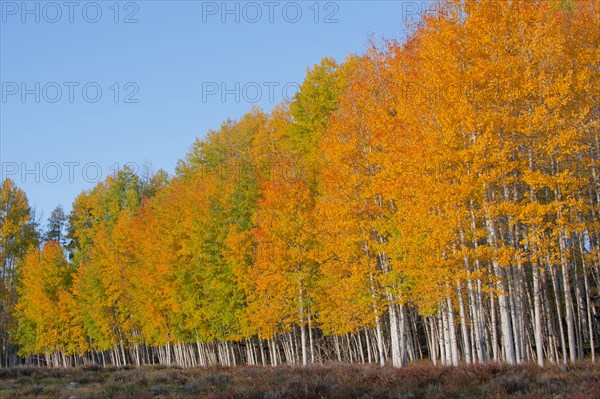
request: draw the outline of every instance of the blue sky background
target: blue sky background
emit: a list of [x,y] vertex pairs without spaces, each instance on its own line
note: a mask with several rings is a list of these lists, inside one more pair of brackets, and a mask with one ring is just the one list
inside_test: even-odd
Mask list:
[[[68,8],[62,2],[28,1],[26,5],[34,14],[25,13],[22,1],[10,2],[2,0],[0,32],[0,79],[2,86],[0,125],[0,159],[2,163],[2,178],[10,177],[27,192],[30,203],[45,220],[56,205],[62,204],[68,211],[75,196],[94,185],[99,166],[103,178],[125,163],[151,163],[154,170],[162,168],[172,173],[177,161],[185,155],[196,137],[202,137],[208,130],[217,128],[227,117],[238,118],[256,105],[268,110],[283,98],[282,87],[301,83],[308,68],[327,55],[342,61],[350,52],[364,53],[370,36],[402,38],[404,34],[403,11],[407,15],[407,4],[419,7],[424,1],[323,1],[273,2],[272,6],[260,1],[244,8],[247,2],[155,1],[118,2],[119,14],[115,15],[115,1],[75,2],[71,22]],[[203,87],[207,82],[224,83],[231,89],[252,82],[262,86],[262,94],[255,104],[242,97],[238,103],[231,93],[223,101],[219,94],[203,98]],[[82,88],[89,81],[102,88],[102,95],[96,103],[86,101]],[[264,82],[277,82],[274,101],[270,101]],[[34,93],[21,97],[22,82],[41,97],[37,104]],[[75,82],[72,103],[65,82]],[[138,103],[125,103],[125,96],[132,93],[136,87],[140,90],[130,99]],[[55,84],[61,87],[61,96],[55,104],[49,101],[57,97]],[[296,17],[297,4],[303,13],[296,23],[291,23]],[[89,86],[88,100],[95,98],[95,88]],[[240,11],[223,15],[223,4],[229,9]],[[259,6],[263,15],[258,19],[254,5]],[[128,15],[139,22],[123,23]],[[256,97],[257,93],[249,88],[248,97]],[[320,11],[315,23],[315,2]],[[103,15],[96,18],[97,4]],[[271,22],[268,7],[274,7]],[[58,4],[63,15],[56,14]],[[329,14],[330,24],[323,21]],[[23,176],[23,168],[31,171]],[[115,100],[117,85],[120,94]]]

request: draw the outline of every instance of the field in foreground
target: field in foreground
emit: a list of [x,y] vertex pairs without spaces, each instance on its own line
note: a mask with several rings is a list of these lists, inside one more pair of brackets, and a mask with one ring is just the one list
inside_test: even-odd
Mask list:
[[600,366],[582,365],[566,367],[555,366],[543,369],[530,365],[514,367],[494,365],[455,368],[414,365],[405,369],[381,368],[376,366],[342,365],[299,367],[253,367],[190,369],[183,369],[152,367],[119,369],[90,367],[75,369],[14,368],[0,370],[0,398],[63,398],[67,399],[98,398],[344,398],[506,398],[520,397],[547,399],[570,398],[576,399],[591,398],[600,398]]

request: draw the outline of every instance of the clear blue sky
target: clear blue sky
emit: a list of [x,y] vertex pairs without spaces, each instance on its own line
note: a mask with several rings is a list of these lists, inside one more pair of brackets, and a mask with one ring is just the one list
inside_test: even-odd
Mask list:
[[[76,195],[127,162],[139,165],[149,161],[154,169],[162,168],[172,173],[177,161],[185,155],[196,137],[202,137],[208,130],[217,128],[227,117],[238,118],[255,105],[267,110],[282,99],[285,84],[291,96],[308,68],[327,55],[342,61],[350,52],[364,53],[370,36],[402,38],[404,34],[403,11],[407,15],[407,2],[418,6],[424,1],[319,1],[259,1],[255,2],[155,1],[120,2],[112,1],[83,2],[11,1],[1,0],[0,59],[2,90],[0,123],[2,178],[11,177],[26,191],[31,205],[46,219],[58,203],[69,210]],[[222,84],[235,92],[238,81],[239,103],[233,92],[221,97]]]

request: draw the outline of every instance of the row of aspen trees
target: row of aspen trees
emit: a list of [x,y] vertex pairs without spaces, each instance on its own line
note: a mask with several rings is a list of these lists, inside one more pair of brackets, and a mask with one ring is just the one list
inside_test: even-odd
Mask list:
[[256,109],[197,140],[171,177],[164,173],[139,173],[127,167],[76,197],[69,216],[56,209],[38,246],[25,195],[9,180],[3,181],[1,202],[2,298],[2,365],[33,364],[56,367],[95,364],[115,366],[157,364],[182,366],[305,364],[331,362],[390,364],[398,368],[425,358],[437,365],[534,362],[540,365],[596,360],[600,337],[600,3],[595,0],[445,0],[411,28],[407,40],[376,43],[362,56],[351,55],[341,64],[328,57],[309,70],[297,96],[266,113]]

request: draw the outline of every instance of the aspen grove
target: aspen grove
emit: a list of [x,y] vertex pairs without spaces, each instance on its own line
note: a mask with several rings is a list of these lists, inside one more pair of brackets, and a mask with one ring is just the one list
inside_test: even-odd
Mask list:
[[[310,69],[296,96],[267,113],[255,108],[238,120],[229,120],[196,141],[171,177],[164,172],[141,175],[126,167],[76,198],[69,216],[53,218],[56,229],[38,239],[24,192],[8,179],[1,185],[0,214],[2,365],[31,364],[60,367],[90,364],[111,365],[175,364],[181,367],[300,364],[335,362],[391,364],[399,368],[422,358],[441,365],[534,362],[538,364],[595,361],[600,337],[600,2],[593,0],[444,0],[410,29],[406,39],[376,42],[362,55],[352,55],[340,63],[328,57]],[[60,235],[62,220],[69,232]]]

